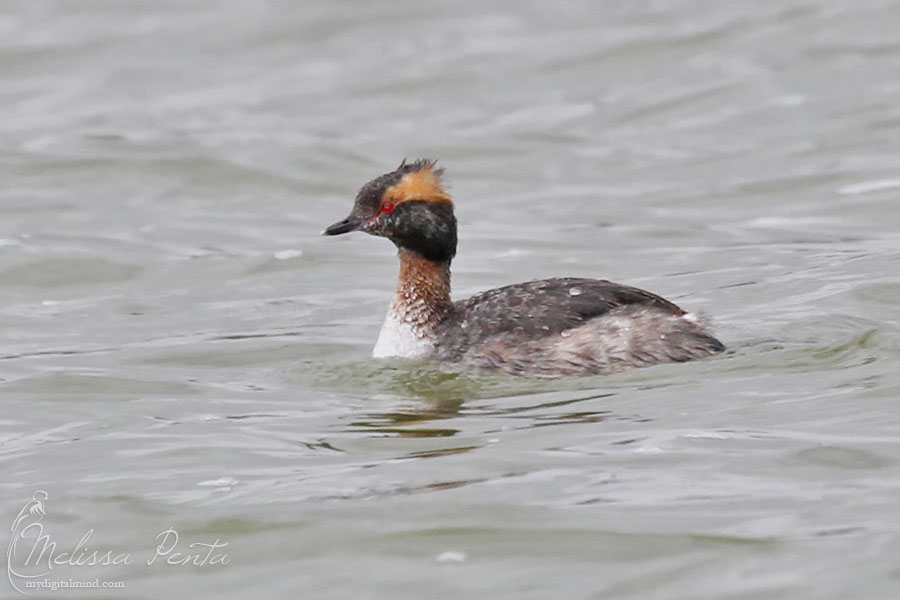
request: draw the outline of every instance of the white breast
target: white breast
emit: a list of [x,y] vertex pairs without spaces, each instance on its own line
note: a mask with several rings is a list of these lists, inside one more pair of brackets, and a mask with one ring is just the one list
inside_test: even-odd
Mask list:
[[410,323],[404,321],[393,311],[389,311],[381,329],[372,354],[376,358],[394,357],[413,358],[420,358],[429,354],[433,349],[433,344],[417,334]]

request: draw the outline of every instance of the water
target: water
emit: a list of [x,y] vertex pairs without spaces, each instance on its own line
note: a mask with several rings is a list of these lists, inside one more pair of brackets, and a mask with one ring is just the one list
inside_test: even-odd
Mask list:
[[[897,3],[872,1],[549,3],[103,1],[78,3],[37,0],[6,5],[0,17],[1,186],[0,190],[0,460],[0,522],[11,524],[34,493],[45,490],[43,532],[67,552],[90,530],[87,550],[130,557],[126,565],[55,565],[47,578],[122,582],[124,589],[39,591],[36,597],[199,598],[437,598],[897,598],[900,585],[899,267],[900,84]],[[559,275],[603,277],[645,287],[712,317],[729,353],[698,363],[664,366],[607,377],[538,381],[368,358],[393,288],[396,266],[389,243],[363,235],[319,238],[322,228],[346,215],[358,186],[405,157],[440,157],[456,200],[462,238],[453,276],[456,297],[515,281]],[[227,564],[164,564],[219,540]],[[168,556],[153,557],[169,528],[180,537]]]

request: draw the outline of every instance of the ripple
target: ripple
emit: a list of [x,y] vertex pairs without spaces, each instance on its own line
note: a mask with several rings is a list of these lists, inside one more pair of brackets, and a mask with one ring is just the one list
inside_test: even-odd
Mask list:
[[838,189],[838,193],[846,195],[859,195],[900,188],[900,179],[881,179],[861,182],[844,186]]
[[896,461],[887,458],[876,453],[856,448],[827,445],[804,449],[794,452],[791,456],[792,460],[799,463],[844,469],[875,469],[884,468],[895,465]]
[[22,264],[6,268],[0,275],[6,285],[48,288],[59,288],[129,281],[142,271],[140,266],[125,264],[98,258],[50,258]]
[[199,391],[192,385],[169,380],[147,380],[90,373],[62,372],[54,372],[17,379],[2,384],[2,389],[11,392],[40,395],[101,395],[106,396],[129,395],[177,395],[194,394]]

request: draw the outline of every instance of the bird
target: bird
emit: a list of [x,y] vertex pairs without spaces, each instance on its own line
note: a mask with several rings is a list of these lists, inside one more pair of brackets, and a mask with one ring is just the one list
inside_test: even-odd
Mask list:
[[457,226],[453,202],[443,182],[444,171],[433,160],[419,159],[409,163],[404,159],[398,168],[373,179],[360,188],[348,217],[324,229],[323,235],[333,236],[358,231],[389,239],[396,247],[399,260],[398,285],[371,355],[376,358],[394,357],[437,360],[472,367],[498,370],[514,375],[547,377],[610,374],[629,368],[697,359],[725,351],[725,346],[711,333],[705,318],[685,311],[673,303],[651,292],[601,279],[558,277],[507,285],[455,302],[451,299],[450,266],[457,249]]

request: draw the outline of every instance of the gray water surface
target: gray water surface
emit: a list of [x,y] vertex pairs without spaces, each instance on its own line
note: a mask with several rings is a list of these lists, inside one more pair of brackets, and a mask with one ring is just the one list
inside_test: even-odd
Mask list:
[[[47,492],[40,524],[60,552],[72,550],[89,530],[88,550],[130,555],[127,565],[54,565],[48,578],[121,582],[119,589],[36,591],[35,597],[337,598],[894,599],[900,596],[900,240],[900,5],[889,1],[655,2],[337,2],[170,0],[32,1],[6,4],[0,13],[0,473],[0,546],[8,545],[16,516],[37,491]],[[461,242],[453,273],[455,298],[516,281],[562,275],[606,278],[646,288],[711,317],[729,352],[713,359],[594,378],[532,380],[368,357],[395,284],[393,246],[362,234],[322,239],[320,230],[346,215],[359,185],[410,157],[439,157],[456,203]],[[168,529],[180,535],[176,551],[187,555],[219,540],[228,564],[167,564],[153,554]],[[19,594],[5,581],[3,598]]]

